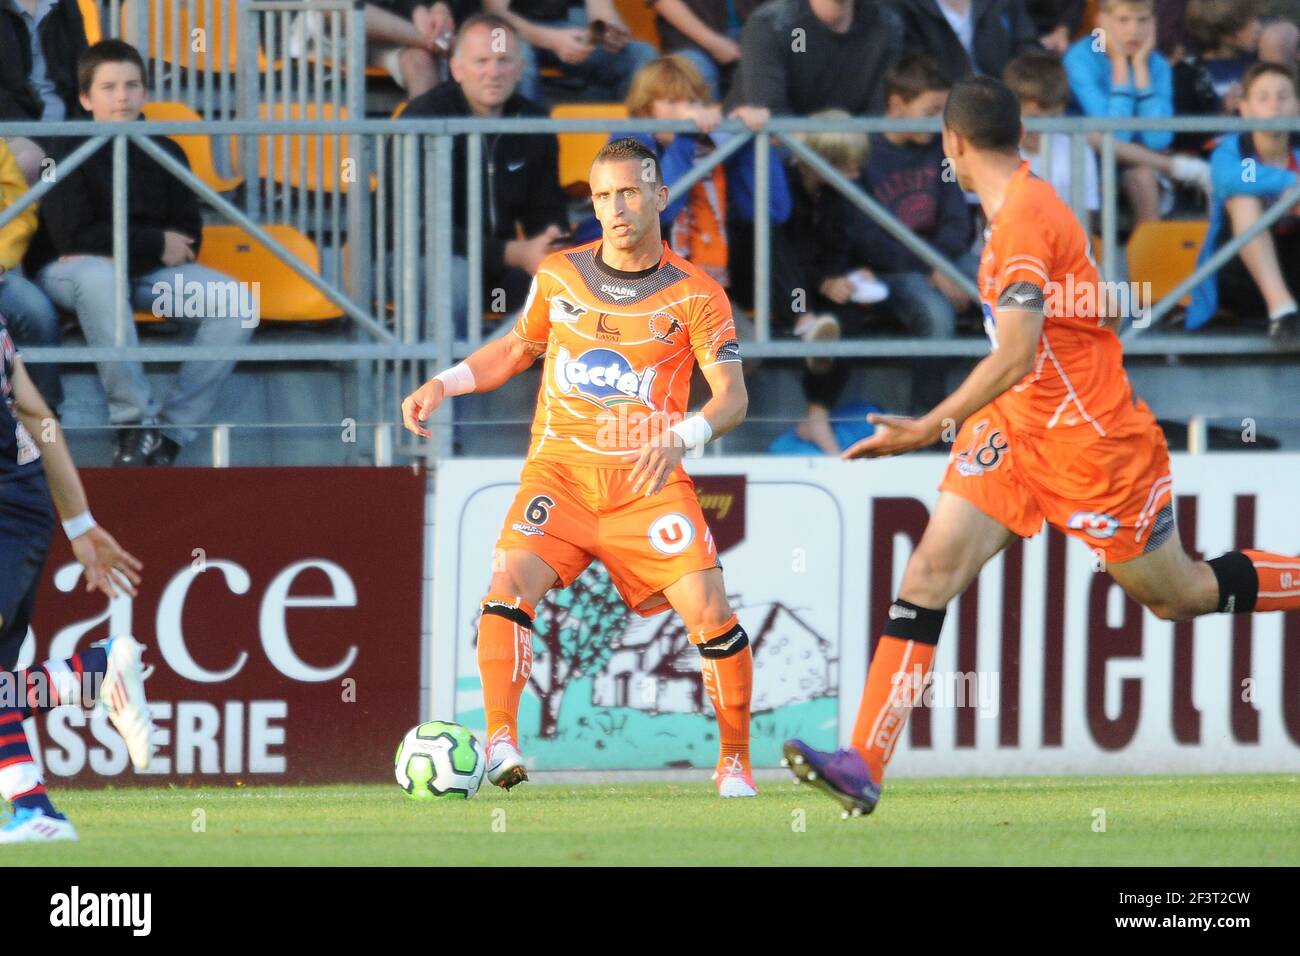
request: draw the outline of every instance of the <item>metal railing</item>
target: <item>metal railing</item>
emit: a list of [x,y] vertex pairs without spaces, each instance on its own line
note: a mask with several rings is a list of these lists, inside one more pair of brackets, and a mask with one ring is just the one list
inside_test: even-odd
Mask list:
[[[131,319],[126,302],[126,146],[130,140],[181,180],[221,216],[242,227],[347,315],[356,340],[334,344],[215,346],[142,344],[129,348],[27,349],[31,362],[175,361],[217,359],[245,361],[326,361],[354,363],[378,410],[395,410],[400,397],[426,377],[433,362],[446,364],[469,353],[483,342],[481,167],[484,137],[502,132],[537,135],[573,132],[692,131],[689,122],[644,120],[460,119],[314,119],[300,121],[249,119],[204,123],[202,135],[237,139],[247,185],[242,206],[218,194],[146,137],[195,134],[195,125],[175,122],[101,123],[0,123],[0,136],[78,137],[87,140],[59,164],[56,178],[39,184],[0,215],[0,228],[59,184],[57,180],[99,148],[114,152],[114,245],[118,343]],[[840,121],[782,117],[755,134],[733,120],[723,126],[736,136],[673,187],[675,197],[752,138],[755,146],[754,317],[756,340],[745,345],[747,353],[759,358],[977,356],[988,348],[980,339],[855,339],[818,343],[774,339],[771,326],[768,167],[775,147],[807,164],[913,252],[975,294],[969,278],[795,138],[795,133],[847,129],[867,133],[937,131],[938,120],[896,120],[873,117]],[[316,275],[261,227],[278,216],[303,225],[302,212],[312,199],[281,164],[279,179],[260,160],[271,153],[258,139],[336,137],[336,161],[351,164],[349,189],[341,196],[342,168],[335,170],[328,202],[347,205],[345,222],[306,231],[331,249],[324,275]],[[1151,129],[1240,132],[1262,128],[1300,132],[1300,120],[1248,121],[1218,117],[1184,117],[1163,120],[1035,119],[1025,122],[1031,131],[1068,133],[1079,156],[1090,133],[1101,133],[1103,273],[1108,279],[1117,274],[1115,132]],[[460,341],[452,336],[452,156],[455,137],[465,137],[467,164],[461,184],[468,204],[468,336]],[[1277,350],[1261,338],[1166,335],[1136,338],[1126,346],[1131,354],[1269,354]],[[1203,277],[1217,269],[1300,198],[1294,189],[1273,204],[1251,229],[1235,237],[1151,310],[1158,318]],[[251,5],[276,14],[293,3],[269,2]],[[439,453],[450,452],[450,427],[440,429]],[[240,112],[249,117],[262,105],[248,95]],[[359,63],[358,35],[349,40],[349,63]],[[297,191],[289,202],[273,191],[276,185]],[[323,148],[316,153],[319,176],[327,176]],[[350,252],[347,270],[341,265],[344,242]],[[398,454],[417,454],[414,445],[398,447]]]

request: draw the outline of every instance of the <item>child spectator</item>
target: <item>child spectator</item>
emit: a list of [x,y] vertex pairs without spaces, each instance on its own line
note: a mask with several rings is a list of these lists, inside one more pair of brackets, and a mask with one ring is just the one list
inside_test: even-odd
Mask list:
[[[700,134],[654,133],[635,133],[630,136],[654,150],[659,157],[664,183],[670,188],[691,170],[692,166],[730,138],[730,134],[716,131],[723,118],[720,107],[709,100],[707,85],[691,61],[677,54],[656,59],[641,69],[633,80],[626,103],[631,117],[693,120],[700,129]],[[729,286],[728,210],[733,208],[746,222],[754,220],[754,147],[748,143],[684,195],[671,202],[661,216],[663,234],[675,252],[704,269],[725,288]],[[790,211],[790,197],[783,168],[779,162],[770,163],[769,206],[771,222],[776,225],[786,222]],[[738,107],[729,114],[757,130],[770,116],[767,110],[755,107]],[[593,217],[581,226],[574,237],[580,243],[600,237],[600,227]],[[622,133],[610,139],[626,138]]]
[[[1185,327],[1195,330],[1212,320],[1221,305],[1238,318],[1257,322],[1267,315],[1269,334],[1279,344],[1300,341],[1300,322],[1295,295],[1300,283],[1300,204],[1242,248],[1241,253],[1195,288]],[[1213,201],[1209,230],[1197,264],[1207,259],[1232,236],[1247,230],[1280,195],[1300,181],[1300,152],[1291,133],[1284,131],[1254,131],[1225,137],[1212,155]],[[1251,66],[1242,80],[1241,116],[1262,119],[1300,116],[1295,72],[1277,64],[1261,63]]]
[[[78,97],[76,70],[78,59],[87,47],[84,25],[77,0],[0,0],[0,121],[57,121],[83,117],[83,113]],[[8,141],[28,183],[36,182],[51,143],[41,139],[14,137]]]
[[[70,172],[65,172],[41,204],[39,228],[25,259],[27,270],[56,305],[75,312],[89,347],[135,346],[136,330],[128,310],[123,342],[116,342],[113,254],[113,150],[105,147]],[[203,302],[236,284],[226,276],[195,263],[201,240],[201,220],[197,196],[133,143],[127,149],[128,202],[127,251],[130,307],[150,311],[164,298],[169,304],[196,286],[204,291]],[[233,360],[183,363],[174,389],[160,405],[154,399],[142,365],[137,360],[100,363],[97,368],[108,399],[110,423],[117,428],[114,464],[124,466],[169,465],[208,419],[222,385],[233,369]],[[135,48],[120,40],[104,40],[87,50],[78,68],[81,103],[97,122],[131,123],[139,119],[146,96],[144,63]],[[194,338],[199,345],[240,346],[250,339],[256,319],[241,295],[229,314],[204,316]],[[182,149],[168,138],[151,138],[178,163],[187,165]]]
[[[1196,53],[1185,58],[1174,67],[1174,111],[1179,116],[1237,114],[1241,95],[1241,79],[1255,59],[1261,31],[1260,16],[1263,0],[1190,0],[1186,12],[1186,31]],[[1176,148],[1208,154],[1213,147],[1214,134],[1208,131],[1177,134],[1173,140]]]
[[[1101,0],[1098,20],[1099,34],[1082,37],[1069,49],[1064,60],[1076,108],[1085,116],[1165,118],[1173,115],[1172,68],[1155,49],[1157,29],[1151,0]],[[1130,166],[1123,174],[1123,185],[1136,224],[1161,216],[1161,189],[1155,172],[1148,166]],[[1173,136],[1169,131],[1115,132],[1117,142],[1135,142],[1157,152],[1169,149]]]
[[[53,306],[43,292],[20,273],[21,262],[37,226],[36,206],[29,206],[0,231],[0,316],[4,317],[16,343],[21,346],[58,346],[60,337],[59,323]],[[0,139],[0,213],[21,199],[29,186],[16,160],[4,141]],[[63,398],[58,366],[51,363],[40,363],[29,366],[29,376],[56,415]]]
[[[935,133],[886,133],[872,137],[864,178],[867,191],[911,232],[921,238],[974,279],[979,260],[971,253],[972,219],[962,191],[954,180],[945,180],[943,147]],[[964,291],[944,273],[932,267],[850,203],[846,205],[847,233],[838,245],[847,265],[870,266],[890,290],[885,309],[914,335],[940,339],[954,336],[957,315],[973,304]],[[932,57],[912,54],[899,61],[887,74],[887,117],[912,119],[941,116],[950,86]],[[938,390],[927,396],[913,395],[917,408],[929,409],[945,396],[940,376],[930,376]]]

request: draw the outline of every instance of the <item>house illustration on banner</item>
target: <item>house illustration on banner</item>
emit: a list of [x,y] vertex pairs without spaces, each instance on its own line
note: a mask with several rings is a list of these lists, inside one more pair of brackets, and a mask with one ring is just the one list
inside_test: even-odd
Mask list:
[[[626,707],[655,714],[710,712],[700,675],[699,652],[688,640],[686,628],[676,614],[629,620],[604,668],[592,678],[592,702],[595,707]],[[754,660],[754,680],[751,712],[759,713],[837,693],[838,667],[832,643],[809,625],[797,611],[778,601],[756,606],[734,606],[744,620],[761,622],[749,632]]]

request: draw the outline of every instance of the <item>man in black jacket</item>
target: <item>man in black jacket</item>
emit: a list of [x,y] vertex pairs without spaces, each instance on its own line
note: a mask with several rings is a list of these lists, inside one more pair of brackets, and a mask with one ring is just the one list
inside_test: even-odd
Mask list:
[[[127,231],[130,306],[163,317],[200,320],[194,344],[222,346],[246,344],[257,322],[256,292],[211,269],[195,264],[203,229],[196,195],[144,152],[131,144],[127,151],[128,196]],[[26,270],[56,305],[74,311],[90,347],[116,346],[112,227],[112,149],[107,144],[76,169],[63,174],[41,204],[38,230],[23,262]],[[189,362],[181,366],[176,386],[162,403],[155,402],[141,363],[118,360],[97,365],[108,399],[110,423],[118,428],[114,463],[120,465],[171,464],[180,448],[196,436],[198,424],[206,423],[223,382],[233,369],[234,361]],[[90,48],[81,60],[78,79],[82,105],[98,122],[132,122],[139,118],[145,95],[144,65],[136,49],[119,40],[105,40]],[[153,139],[180,164],[187,164],[181,148],[166,138]],[[121,345],[137,344],[134,322],[128,314]]]
[[903,28],[895,8],[878,0],[767,0],[747,19],[741,35],[741,60],[726,103],[727,111],[742,104],[765,107],[775,115],[808,115],[826,109],[842,109],[854,115],[882,113],[885,105],[885,73],[902,52]]
[[947,82],[952,83],[976,74],[1000,77],[1010,60],[1022,53],[1041,50],[1034,20],[1027,14],[1023,0],[894,0],[904,22],[906,52],[927,54],[939,64]]
[[[483,284],[485,305],[491,306],[495,289],[504,290],[506,312],[513,312],[521,303],[542,259],[561,245],[568,232],[566,201],[558,179],[558,141],[550,134],[488,134],[483,141]],[[468,18],[458,33],[451,60],[452,80],[411,101],[402,118],[431,117],[546,117],[546,110],[514,92],[520,76],[520,60],[515,32],[504,20],[488,13]],[[453,309],[458,337],[464,337],[467,287],[467,190],[460,181],[465,167],[465,137],[456,137],[453,155],[453,277],[455,289]],[[516,238],[520,228],[526,238]]]
[[[0,0],[0,121],[64,120],[85,116],[78,98],[76,67],[78,59],[88,46],[84,26],[77,0]],[[29,183],[37,181],[49,143],[24,137],[13,137],[7,141]]]

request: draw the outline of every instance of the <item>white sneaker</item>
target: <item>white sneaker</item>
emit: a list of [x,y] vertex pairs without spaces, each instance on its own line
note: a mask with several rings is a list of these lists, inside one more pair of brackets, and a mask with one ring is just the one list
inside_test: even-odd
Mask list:
[[20,808],[0,826],[0,844],[30,842],[76,841],[79,837],[71,821],[48,816],[40,809]]
[[[829,313],[812,314],[808,313],[800,317],[793,329],[795,335],[807,342],[833,341],[840,339],[841,329],[838,319]],[[833,358],[824,357],[810,357],[805,360],[807,367],[815,374],[824,374],[830,369]]]
[[145,695],[141,657],[144,647],[130,635],[119,635],[109,640],[107,669],[100,691],[100,699],[109,718],[126,743],[132,763],[138,770],[148,768],[151,757],[153,724]]
[[514,742],[509,736],[503,734],[498,736],[490,743],[486,773],[490,783],[508,790],[528,779],[522,756],[519,752]]
[[718,795],[723,798],[750,797],[757,796],[757,789],[751,774],[747,771],[739,757],[734,755],[722,759],[712,776],[717,785]]

